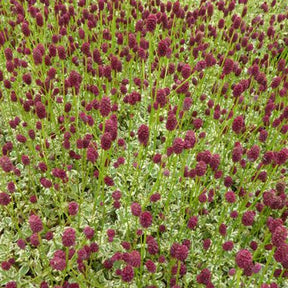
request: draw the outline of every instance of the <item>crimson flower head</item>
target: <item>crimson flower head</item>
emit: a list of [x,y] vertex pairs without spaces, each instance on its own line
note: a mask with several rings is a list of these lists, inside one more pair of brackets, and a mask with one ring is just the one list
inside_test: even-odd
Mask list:
[[184,140],[185,149],[190,149],[194,147],[196,143],[196,136],[193,130],[188,130],[186,133]]
[[272,244],[277,247],[278,247],[284,244],[287,238],[288,234],[288,233],[287,229],[283,226],[281,225],[276,228],[272,235]]
[[85,235],[87,239],[91,240],[93,237],[95,232],[94,229],[88,226],[86,226],[83,230],[83,232]]
[[157,19],[156,15],[152,14],[150,14],[147,19],[146,26],[146,27],[149,32],[153,32],[156,29]]
[[223,70],[223,74],[226,75],[230,74],[233,71],[234,63],[232,59],[226,58],[225,62],[224,63]]
[[33,232],[33,233],[37,233],[43,230],[43,225],[41,220],[39,216],[35,215],[31,215],[29,218],[29,223],[30,227]]
[[236,258],[235,259],[236,263],[240,268],[244,269],[251,266],[252,264],[252,254],[246,249],[242,249],[236,254]]
[[237,116],[234,120],[232,124],[232,129],[236,134],[240,134],[243,130],[245,128],[245,124],[243,116]]
[[173,150],[175,154],[181,154],[184,148],[185,144],[185,142],[180,138],[175,138],[173,142]]
[[54,270],[63,271],[66,267],[66,262],[65,258],[60,257],[56,257],[54,256],[50,261],[50,265]]
[[66,52],[64,46],[58,46],[57,49],[58,54],[59,58],[59,59],[64,60],[66,59]]
[[273,88],[276,88],[280,85],[281,81],[281,77],[278,76],[274,78],[273,79],[271,83],[271,87]]
[[3,170],[3,171],[7,173],[12,171],[14,166],[13,165],[13,164],[8,156],[3,156],[1,157],[0,158],[0,165]]
[[197,216],[192,216],[191,218],[190,216],[189,222],[188,220],[187,226],[189,229],[194,230],[196,228],[198,221],[198,220]]
[[227,226],[223,223],[221,223],[219,227],[219,232],[222,236],[226,236],[227,232]]
[[140,214],[140,223],[143,228],[147,228],[151,226],[153,218],[152,217],[151,213],[149,211],[145,211]]
[[138,251],[134,250],[129,254],[128,263],[129,264],[136,268],[136,267],[140,267],[141,265],[141,255]]
[[1,263],[1,268],[5,271],[11,270],[10,269],[12,265],[7,261],[5,261]]
[[15,281],[8,281],[10,282],[6,283],[5,288],[17,288],[17,282]]
[[168,113],[168,115],[166,125],[166,129],[169,131],[173,131],[176,127],[178,123],[176,117],[174,113]]
[[228,203],[235,203],[236,201],[236,194],[232,191],[228,191],[227,193],[226,191],[225,198]]
[[111,101],[109,97],[103,97],[101,100],[99,110],[102,117],[106,117],[110,114],[111,110]]
[[149,138],[149,129],[147,125],[142,124],[139,128],[138,131],[138,138],[139,142],[145,146],[147,146]]
[[112,143],[111,134],[107,132],[106,132],[102,135],[101,140],[101,148],[104,150],[109,150],[111,146]]
[[185,245],[179,245],[177,248],[175,257],[177,260],[184,261],[188,256],[189,250],[187,246]]
[[200,118],[195,118],[193,121],[193,125],[196,130],[200,129],[203,125],[203,120]]
[[283,243],[279,246],[278,246],[274,253],[274,259],[278,262],[284,263],[286,262],[287,264],[288,258],[288,245],[287,243]]
[[133,215],[138,217],[138,215],[139,217],[142,211],[141,206],[139,203],[138,203],[135,202],[131,204],[131,211]]
[[28,37],[30,34],[30,29],[28,24],[24,22],[23,23],[21,27],[21,30],[24,36]]
[[46,110],[45,106],[42,102],[38,101],[38,103],[37,101],[35,105],[36,111],[36,113],[39,118],[39,119],[43,119],[46,118],[47,114],[46,115]]
[[72,228],[67,228],[64,232],[62,236],[62,243],[65,247],[69,247],[74,245],[75,243],[76,237],[76,233],[74,229]]
[[32,82],[32,78],[30,73],[27,73],[23,74],[22,78],[23,82],[27,84],[28,85],[30,85]]
[[151,260],[150,259],[146,261],[145,265],[147,269],[150,273],[155,273],[156,271],[156,267],[155,263]]
[[186,97],[183,102],[183,109],[184,111],[188,111],[191,107],[193,102],[192,98],[188,97]]
[[210,247],[212,242],[211,239],[207,238],[209,239],[204,239],[203,242],[203,248],[204,250],[208,250]]
[[206,268],[202,270],[200,274],[198,274],[196,278],[197,282],[197,283],[202,284],[203,284],[207,285],[211,280],[211,273],[209,269],[207,268]]
[[36,22],[38,26],[42,27],[43,25],[43,17],[41,13],[37,13],[36,16]]
[[73,201],[68,204],[68,209],[69,215],[76,215],[79,209],[79,205],[75,202]]
[[243,91],[243,86],[239,83],[235,85],[233,89],[233,96],[235,97],[239,97]]
[[[69,82],[72,87],[76,87],[76,86],[81,84],[82,80],[82,79],[81,75],[77,72],[73,70],[70,73],[69,77],[68,78]],[[56,74],[56,71],[55,72]]]
[[164,57],[166,55],[168,47],[166,42],[165,40],[161,40],[158,44],[158,51],[157,51],[159,56],[162,57]]
[[252,162],[256,161],[259,156],[260,151],[260,147],[257,145],[253,145],[247,152],[247,156],[248,160]]
[[186,79],[189,78],[190,74],[191,75],[192,70],[189,64],[185,64],[185,66],[184,64],[181,70],[181,73],[182,77]]
[[7,61],[12,61],[13,59],[13,52],[11,48],[7,48],[4,50],[4,54]]
[[34,63],[35,65],[39,65],[42,64],[42,54],[40,50],[41,49],[35,48],[33,50],[33,57]]
[[242,156],[243,150],[241,145],[238,145],[234,147],[232,151],[232,161],[235,162],[239,162],[242,158]]
[[222,246],[223,250],[226,251],[231,251],[233,249],[234,245],[233,241],[227,241],[223,243]]
[[201,177],[201,176],[205,175],[207,167],[206,163],[203,161],[199,161],[196,165],[196,172],[197,176]]
[[7,193],[3,192],[1,192],[0,195],[0,205],[5,206],[6,206],[11,202],[11,198],[10,197]]
[[131,282],[133,280],[134,276],[134,271],[132,266],[131,265],[127,265],[126,268],[125,266],[121,272],[122,281],[127,282]]
[[147,242],[148,248],[147,246],[148,253],[152,255],[156,255],[159,251],[159,246],[156,240],[151,236],[147,237]]

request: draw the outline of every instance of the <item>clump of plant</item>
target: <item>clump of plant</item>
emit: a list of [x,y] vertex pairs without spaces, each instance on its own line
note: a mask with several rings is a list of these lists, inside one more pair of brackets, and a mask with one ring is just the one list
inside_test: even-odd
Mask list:
[[75,288],[80,287],[251,287],[268,288],[287,287],[288,267],[287,219],[288,215],[287,183],[288,79],[288,8],[285,1],[270,0],[265,2],[242,0],[179,1],[91,0],[67,1],[32,0],[22,1],[11,0],[0,3],[0,152],[0,282],[3,287]]

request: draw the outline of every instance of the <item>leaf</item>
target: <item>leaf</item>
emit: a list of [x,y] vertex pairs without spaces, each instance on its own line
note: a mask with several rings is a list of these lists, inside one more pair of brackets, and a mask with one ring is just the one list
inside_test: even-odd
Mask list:
[[28,272],[30,268],[29,265],[24,265],[20,268],[19,273],[19,281],[21,277],[25,276]]

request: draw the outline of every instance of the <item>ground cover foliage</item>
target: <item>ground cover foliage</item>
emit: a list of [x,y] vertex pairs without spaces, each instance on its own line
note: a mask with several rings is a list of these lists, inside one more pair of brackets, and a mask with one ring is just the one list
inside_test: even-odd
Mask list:
[[65,288],[90,287],[253,287],[266,288],[287,287],[288,267],[287,219],[288,213],[287,185],[288,77],[288,7],[285,1],[220,0],[200,1],[73,0],[69,1],[29,0],[9,0],[0,3],[0,168],[0,284],[4,287],[61,287]]

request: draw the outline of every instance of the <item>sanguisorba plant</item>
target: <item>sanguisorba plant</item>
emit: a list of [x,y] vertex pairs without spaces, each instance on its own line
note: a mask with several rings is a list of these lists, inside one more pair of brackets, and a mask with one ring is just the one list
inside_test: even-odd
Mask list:
[[90,288],[99,287],[218,287],[279,288],[288,287],[288,227],[287,169],[288,157],[287,139],[288,123],[288,11],[287,1],[221,0],[200,1],[120,0],[7,0],[0,3],[0,263],[0,284],[7,288],[18,287]]

